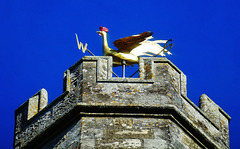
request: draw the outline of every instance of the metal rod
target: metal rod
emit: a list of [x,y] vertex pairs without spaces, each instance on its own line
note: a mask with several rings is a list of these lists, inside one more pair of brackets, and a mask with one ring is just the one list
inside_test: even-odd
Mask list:
[[117,77],[118,77],[118,75],[112,71],[113,74]]
[[90,50],[86,49],[92,56],[95,56]]
[[123,78],[125,78],[125,71],[126,61],[124,59],[122,62],[123,72],[122,70],[123,74]]
[[138,70],[132,74],[129,78],[130,78],[136,74],[139,70]]

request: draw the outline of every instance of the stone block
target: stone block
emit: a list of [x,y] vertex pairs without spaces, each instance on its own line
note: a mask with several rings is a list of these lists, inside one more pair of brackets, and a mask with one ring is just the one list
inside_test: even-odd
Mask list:
[[30,98],[15,111],[15,133],[18,133],[22,131],[22,130],[25,126],[28,120],[29,120],[34,116],[40,111],[46,107],[48,103],[48,94],[46,90],[44,89],[42,89],[39,91],[34,95]]
[[168,148],[229,148],[229,141],[228,126],[230,118],[223,110],[205,95],[201,96],[199,109],[191,100],[187,98],[186,75],[173,64],[172,62],[165,58],[154,58],[144,57],[139,60],[139,78],[122,78],[112,77],[112,57],[86,56],[79,61],[64,72],[64,85],[63,89],[64,93],[47,106],[47,92],[42,90],[36,94],[16,110],[15,137],[14,148],[93,148]]

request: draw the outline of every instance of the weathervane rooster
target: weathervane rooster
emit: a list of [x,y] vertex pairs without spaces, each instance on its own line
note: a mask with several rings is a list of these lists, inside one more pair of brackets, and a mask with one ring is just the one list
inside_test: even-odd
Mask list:
[[[167,46],[165,45],[170,41],[172,41],[172,39],[168,40],[158,40],[152,41],[148,40],[154,38],[151,36],[153,33],[149,31],[136,35],[134,35],[127,37],[119,39],[113,42],[114,46],[118,48],[118,50],[114,50],[108,47],[107,34],[109,30],[105,27],[100,26],[100,31],[96,32],[103,37],[103,55],[106,56],[112,56],[113,58],[113,65],[115,66],[130,65],[138,63],[139,59],[139,56],[154,56],[154,57],[158,55],[165,56],[164,52],[170,55],[173,53],[169,52],[173,45],[172,43]],[[160,46],[159,43],[164,43],[164,47]],[[170,46],[169,50],[167,48]]]

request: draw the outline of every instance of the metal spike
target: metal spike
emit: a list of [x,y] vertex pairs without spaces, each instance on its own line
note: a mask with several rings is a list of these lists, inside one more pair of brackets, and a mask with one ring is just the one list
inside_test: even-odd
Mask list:
[[124,60],[122,61],[123,73],[123,78],[125,78],[125,71],[126,61]]

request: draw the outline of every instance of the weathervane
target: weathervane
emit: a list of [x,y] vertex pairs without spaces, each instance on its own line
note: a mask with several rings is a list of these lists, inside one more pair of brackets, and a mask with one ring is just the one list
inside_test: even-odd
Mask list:
[[[158,40],[150,41],[149,39],[153,39],[152,35],[153,33],[149,31],[136,35],[134,35],[127,37],[119,39],[113,42],[114,46],[118,48],[118,50],[116,50],[109,48],[107,38],[107,34],[109,30],[105,27],[100,26],[100,31],[96,31],[103,38],[103,55],[106,56],[112,56],[113,58],[113,66],[123,66],[123,77],[125,77],[125,66],[129,66],[129,65],[133,66],[133,64],[137,64],[139,61],[139,57],[142,56],[148,56],[155,57],[159,55],[164,56],[165,56],[165,52],[166,53],[170,55],[173,53],[169,52],[173,45],[173,43],[171,43],[167,45],[168,42],[172,41],[172,39],[168,40]],[[91,55],[95,56],[91,51],[87,49],[87,42],[84,47],[81,42],[79,42],[77,34],[75,34],[76,36],[79,51],[82,47],[82,52],[88,51]],[[129,76],[131,77],[136,73],[139,71],[136,71],[133,75]],[[163,47],[159,44],[164,44],[164,46]],[[113,74],[117,76],[115,73]]]

